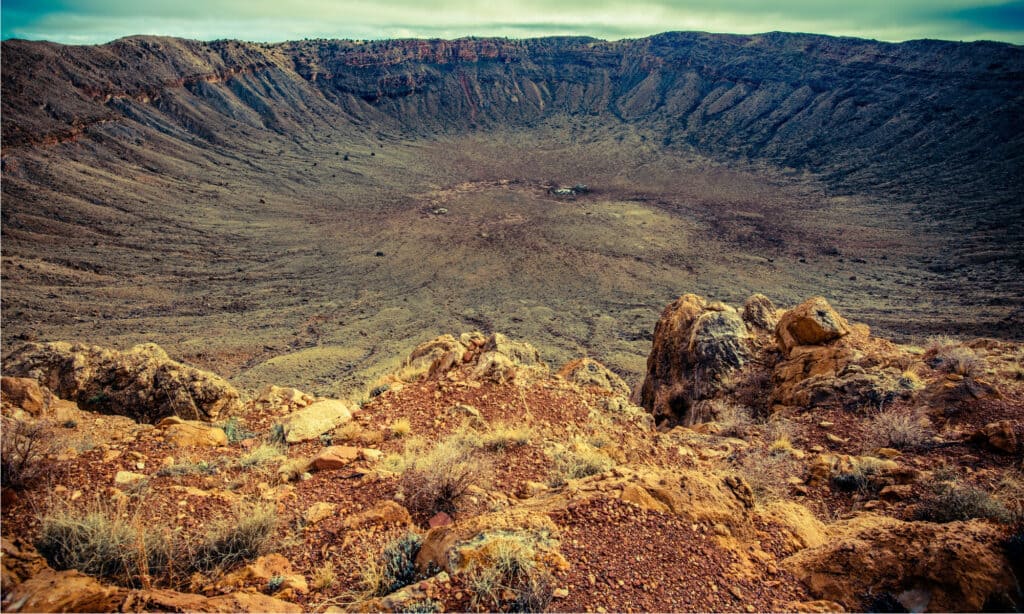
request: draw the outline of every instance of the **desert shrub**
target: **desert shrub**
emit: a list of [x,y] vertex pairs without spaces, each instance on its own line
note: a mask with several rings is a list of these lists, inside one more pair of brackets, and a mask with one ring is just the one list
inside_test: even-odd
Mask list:
[[483,537],[490,543],[480,549],[488,554],[479,560],[475,560],[467,568],[467,580],[473,607],[489,611],[541,612],[548,606],[552,598],[553,581],[549,572],[537,563],[537,552],[532,539],[528,536],[513,534],[498,534]]
[[171,554],[171,544],[153,527],[144,528],[140,522],[127,519],[118,514],[116,510],[99,502],[94,502],[81,509],[59,508],[40,517],[40,532],[34,546],[52,567],[57,570],[74,569],[86,574],[108,578],[125,585],[137,584],[137,579],[161,574],[167,567]]
[[311,586],[314,590],[324,590],[332,586],[337,579],[337,575],[334,564],[330,561],[326,561],[319,567],[315,570],[312,577]]
[[770,413],[770,403],[772,387],[771,370],[762,368],[741,371],[730,381],[733,397],[740,405],[750,409],[751,416],[763,421]]
[[526,425],[514,426],[507,424],[499,424],[494,426],[491,430],[481,436],[480,441],[481,446],[485,449],[492,452],[503,451],[512,447],[521,447],[529,444],[530,440],[533,435],[532,429]]
[[749,409],[738,404],[721,401],[715,401],[712,407],[715,422],[719,424],[719,436],[742,438],[747,436],[752,425],[752,417]]
[[412,429],[410,420],[407,418],[402,418],[393,422],[390,426],[390,431],[393,437],[399,438],[407,436],[410,434]]
[[282,424],[279,423],[272,426],[268,434],[267,441],[272,445],[287,446],[286,435]]
[[43,461],[51,446],[49,437],[42,424],[13,419],[9,420],[4,419],[0,433],[0,473],[4,487],[22,489],[28,486],[43,474],[45,469]]
[[867,422],[865,435],[866,443],[873,448],[888,447],[904,450],[920,448],[928,442],[930,434],[927,428],[923,425],[920,417],[910,412],[904,412],[893,409],[887,409],[878,413]]
[[931,493],[923,498],[915,513],[919,519],[942,523],[967,520],[974,518],[989,519],[998,522],[1011,522],[1013,513],[1002,503],[986,491],[976,486],[955,481],[933,484]]
[[761,503],[785,498],[790,487],[786,480],[792,476],[800,475],[803,469],[801,462],[787,454],[767,454],[757,449],[751,449],[749,453],[735,460],[735,470],[749,485],[756,501]]
[[549,477],[549,483],[553,486],[563,486],[571,479],[579,479],[604,472],[614,466],[614,460],[602,451],[594,447],[586,441],[578,440],[570,448],[558,448],[553,455],[554,466]]
[[281,448],[275,445],[263,444],[238,458],[237,465],[244,469],[248,469],[265,465],[280,457],[284,452]]
[[423,541],[419,535],[409,532],[386,545],[381,555],[382,567],[382,581],[380,585],[379,595],[386,595],[412,583],[417,580],[417,573],[415,561]]
[[845,492],[857,492],[865,494],[877,492],[884,486],[880,478],[885,466],[882,460],[866,457],[857,462],[850,471],[838,473],[832,477],[832,485],[838,490]]
[[[428,451],[420,452],[422,444],[407,445],[405,455],[395,464],[402,474],[399,480],[399,486],[404,498],[404,503],[411,513],[425,517],[429,517],[439,512],[453,513],[457,511],[461,501],[470,486],[483,484],[491,466],[482,459],[475,457],[473,448],[464,444],[456,435],[439,442]],[[393,460],[384,459],[389,466]]]
[[249,438],[256,437],[255,433],[244,428],[241,424],[238,418],[233,416],[220,426],[227,436],[229,443],[233,444]]
[[348,601],[354,604],[361,603],[376,597],[382,597],[411,584],[422,578],[417,573],[415,561],[422,544],[422,537],[410,531],[385,545],[379,557],[366,558],[359,571],[358,587],[347,592]]
[[250,504],[237,506],[232,517],[216,522],[201,542],[188,553],[187,559],[190,570],[205,572],[220,569],[228,569],[246,561],[253,560],[268,551],[277,522],[276,510],[271,505]]
[[933,368],[948,373],[956,374],[966,377],[977,377],[983,374],[985,369],[985,363],[974,350],[958,342],[952,341],[947,338],[934,338],[929,344],[927,352],[931,357],[928,361]]

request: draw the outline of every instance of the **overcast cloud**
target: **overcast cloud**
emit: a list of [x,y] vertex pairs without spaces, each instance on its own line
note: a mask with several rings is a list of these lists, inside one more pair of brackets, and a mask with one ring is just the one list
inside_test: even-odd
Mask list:
[[996,40],[1024,44],[1024,0],[838,0],[563,0],[555,2],[536,0],[374,0],[2,0],[2,38],[43,39],[66,43],[101,43],[132,34],[170,35],[205,40],[224,38],[272,42],[305,38],[366,38],[491,36],[526,37],[569,34],[611,39],[639,37],[672,30],[750,33],[773,31],[808,32],[899,41],[920,38],[959,40]]

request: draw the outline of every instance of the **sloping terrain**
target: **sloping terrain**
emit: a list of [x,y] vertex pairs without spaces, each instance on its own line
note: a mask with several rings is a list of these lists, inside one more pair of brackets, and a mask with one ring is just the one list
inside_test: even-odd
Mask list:
[[[421,344],[361,402],[316,397],[296,389],[269,385],[240,405],[236,390],[221,379],[174,362],[150,344],[125,352],[68,343],[26,344],[10,357],[1,397],[4,451],[2,604],[5,611],[729,611],[1019,611],[1024,487],[1024,424],[1024,346],[985,338],[965,344],[946,339],[927,348],[896,345],[843,316],[817,296],[790,310],[776,310],[768,298],[757,294],[739,308],[687,293],[666,307],[656,327],[640,407],[631,403],[627,383],[593,359],[579,358],[554,371],[530,344],[496,334],[444,335]],[[152,413],[152,399],[167,397],[193,382],[204,382],[204,422]]]
[[[586,351],[636,382],[642,372],[652,323],[665,297],[689,290],[733,302],[768,286],[787,305],[817,292],[841,302],[843,310],[902,340],[937,333],[1020,336],[1022,302],[1024,52],[1009,44],[918,41],[898,45],[806,35],[735,36],[679,33],[619,42],[576,39],[351,42],[305,41],[272,45],[135,37],[92,48],[6,40],[3,45],[3,348],[21,340],[75,339],[122,346],[152,340],[251,389],[273,380],[336,395],[388,371],[411,345],[451,329],[503,330],[536,341],[547,359],[563,362]],[[587,192],[557,197],[551,187],[587,184]]]

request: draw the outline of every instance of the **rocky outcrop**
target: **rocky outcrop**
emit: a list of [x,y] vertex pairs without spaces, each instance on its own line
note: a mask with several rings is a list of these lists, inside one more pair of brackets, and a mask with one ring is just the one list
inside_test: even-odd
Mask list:
[[142,344],[123,352],[102,347],[62,342],[26,344],[7,357],[4,367],[8,375],[32,378],[64,399],[74,400],[84,409],[129,416],[140,421],[155,422],[166,416],[178,416],[211,422],[241,410],[238,391],[225,380],[214,374],[171,360],[161,348],[154,344]]
[[618,396],[629,397],[630,389],[623,379],[599,362],[590,358],[581,358],[568,363],[558,372],[559,376],[577,385],[587,388],[595,388]]
[[873,606],[861,600],[868,595],[891,597],[909,611],[981,611],[992,596],[1011,591],[1014,583],[1006,557],[999,546],[999,528],[981,521],[941,524],[911,522],[871,515],[865,515],[833,528],[834,536],[824,545],[799,552],[785,562],[817,597],[841,603],[850,610],[864,610]]
[[499,332],[486,337],[478,332],[462,334],[457,341],[452,335],[443,335],[418,345],[410,354],[400,370],[392,376],[395,380],[408,382],[423,378],[427,379],[445,376],[454,369],[464,366],[468,369],[466,375],[471,379],[492,381],[500,383],[510,382],[521,376],[548,373],[548,367],[540,358],[539,353],[531,344],[512,340]]
[[647,374],[639,393],[639,403],[659,420],[667,420],[674,423],[692,424],[695,419],[692,409],[695,402],[713,397],[722,387],[723,379],[744,364],[751,354],[751,337],[740,315],[731,307],[719,302],[708,303],[704,298],[688,293],[665,308],[655,328],[652,349],[647,362]]
[[851,330],[848,322],[834,310],[823,297],[814,297],[786,312],[780,319],[776,327],[776,334],[780,348],[788,356],[794,348],[798,346],[821,345],[849,334]]

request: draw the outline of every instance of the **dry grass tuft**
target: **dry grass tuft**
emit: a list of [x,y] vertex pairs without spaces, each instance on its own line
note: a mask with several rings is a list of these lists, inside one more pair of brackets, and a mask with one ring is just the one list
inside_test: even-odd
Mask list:
[[480,549],[488,554],[481,559],[472,561],[466,572],[473,608],[477,610],[490,611],[538,612],[545,610],[551,601],[554,584],[550,573],[537,563],[538,554],[531,535],[503,534],[484,535],[485,544]]
[[424,451],[421,442],[411,442],[400,459],[385,459],[385,466],[392,465],[401,472],[399,487],[404,499],[405,506],[415,515],[429,517],[439,512],[454,513],[459,509],[461,500],[471,486],[484,486],[491,471],[490,464],[476,455],[474,447],[467,444],[459,433],[438,442],[432,449]]
[[900,411],[893,409],[887,409],[878,413],[869,420],[866,426],[865,437],[865,442],[870,449],[885,447],[907,450],[918,449],[924,446],[930,439],[930,433],[922,421],[922,417],[913,413]]
[[549,476],[549,484],[554,487],[563,486],[570,480],[583,478],[601,473],[608,470],[615,465],[615,461],[602,450],[595,447],[585,440],[577,439],[569,448],[564,447],[556,448],[552,455],[554,466]]
[[156,527],[146,527],[137,519],[128,518],[113,507],[97,500],[80,509],[74,509],[62,506],[40,517],[40,532],[35,544],[36,548],[53,568],[59,570],[74,569],[90,575],[107,578],[127,587],[145,584],[150,576],[163,574],[167,569],[172,553],[170,541]]
[[393,422],[390,426],[390,432],[393,437],[400,438],[408,436],[411,432],[412,428],[410,420],[407,418],[402,418]]

